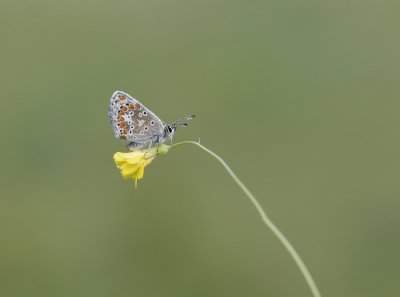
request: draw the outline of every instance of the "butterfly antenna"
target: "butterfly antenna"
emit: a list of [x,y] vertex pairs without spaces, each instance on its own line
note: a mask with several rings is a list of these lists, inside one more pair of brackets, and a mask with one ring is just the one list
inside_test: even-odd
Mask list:
[[184,127],[188,126],[188,124],[181,121],[186,121],[191,120],[196,116],[194,115],[189,115],[191,116],[187,116],[177,120],[171,124],[171,126],[176,127]]
[[187,116],[182,119],[183,120],[187,120],[185,121],[190,120],[191,120],[196,117],[195,116],[193,113],[193,115]]

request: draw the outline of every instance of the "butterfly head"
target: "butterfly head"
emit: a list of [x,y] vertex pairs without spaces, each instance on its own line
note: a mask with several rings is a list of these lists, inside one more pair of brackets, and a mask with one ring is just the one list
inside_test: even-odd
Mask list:
[[165,126],[165,138],[172,141],[173,136],[175,132],[178,127],[185,127],[189,124],[183,121],[187,121],[192,119],[196,116],[194,115],[190,115],[192,116],[187,116],[183,118],[179,119],[172,123]]

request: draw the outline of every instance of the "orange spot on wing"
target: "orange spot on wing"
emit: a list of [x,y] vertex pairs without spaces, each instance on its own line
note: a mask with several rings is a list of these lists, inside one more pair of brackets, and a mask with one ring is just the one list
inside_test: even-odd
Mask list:
[[126,125],[123,123],[121,123],[120,126],[120,128],[125,128]]
[[141,105],[138,103],[135,104],[135,109],[140,109]]
[[118,120],[118,122],[123,122],[125,120],[124,117],[119,117]]
[[133,104],[132,103],[129,105],[129,109],[132,110],[135,108]]
[[123,106],[122,110],[125,111],[127,111],[129,109],[125,106]]

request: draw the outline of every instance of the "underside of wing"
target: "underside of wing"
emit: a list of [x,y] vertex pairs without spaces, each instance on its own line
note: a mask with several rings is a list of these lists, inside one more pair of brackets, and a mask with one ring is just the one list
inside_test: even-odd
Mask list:
[[145,143],[150,142],[154,139],[158,139],[163,133],[164,129],[164,123],[152,112],[137,100],[128,94],[121,91],[117,91],[111,96],[110,101],[109,116],[114,132],[116,138],[125,139],[132,142],[141,143]]

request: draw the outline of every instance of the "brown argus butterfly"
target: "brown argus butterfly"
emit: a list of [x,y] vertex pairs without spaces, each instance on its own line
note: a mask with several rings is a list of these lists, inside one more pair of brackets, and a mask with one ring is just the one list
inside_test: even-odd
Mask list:
[[187,123],[182,123],[181,120],[190,120],[195,116],[193,115],[180,119],[171,124],[167,124],[137,100],[128,94],[121,91],[117,91],[111,96],[110,101],[109,112],[108,114],[114,131],[115,137],[121,139],[129,141],[128,148],[131,150],[155,146],[169,140],[171,142],[177,126],[187,126]]

